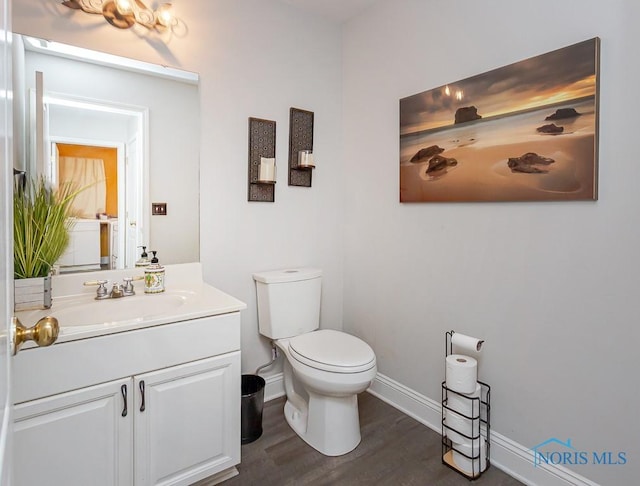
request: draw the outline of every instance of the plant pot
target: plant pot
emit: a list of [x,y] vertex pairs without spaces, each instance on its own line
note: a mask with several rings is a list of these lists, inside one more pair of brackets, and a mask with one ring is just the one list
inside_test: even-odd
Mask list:
[[46,277],[19,279],[14,280],[14,310],[18,311],[44,309],[50,308],[52,303],[51,288],[51,276]]

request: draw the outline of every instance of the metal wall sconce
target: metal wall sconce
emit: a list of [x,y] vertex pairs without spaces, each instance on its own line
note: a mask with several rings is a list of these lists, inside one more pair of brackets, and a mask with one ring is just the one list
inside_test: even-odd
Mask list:
[[290,108],[289,158],[289,185],[294,186],[311,187],[312,183],[312,171],[315,167],[315,163],[313,151],[314,112],[294,108]]
[[276,122],[257,118],[249,118],[249,144],[248,167],[248,201],[274,202],[275,198],[276,170],[275,159],[276,137]]

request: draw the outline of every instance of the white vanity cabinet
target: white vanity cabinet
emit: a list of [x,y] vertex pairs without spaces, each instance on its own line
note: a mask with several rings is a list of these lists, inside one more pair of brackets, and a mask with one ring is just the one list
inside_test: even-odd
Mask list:
[[123,415],[124,402],[122,387],[129,387],[130,379],[112,382],[27,402],[16,406],[14,410],[14,455],[16,459],[13,472],[15,485],[85,485],[100,486],[131,485],[133,460],[132,423],[131,413]]
[[236,377],[240,376],[239,352],[229,356],[216,357],[134,377],[134,430],[135,486],[169,484],[189,484],[235,465],[235,452],[228,447],[237,441],[238,427],[234,422],[239,419],[236,396],[240,396]]
[[235,466],[240,462],[240,313],[232,313],[184,321],[53,345],[49,348],[23,350],[15,358],[15,444],[14,473],[16,486],[32,486],[42,484],[72,486],[103,485],[107,486],[188,485],[218,473],[222,480],[236,474]]

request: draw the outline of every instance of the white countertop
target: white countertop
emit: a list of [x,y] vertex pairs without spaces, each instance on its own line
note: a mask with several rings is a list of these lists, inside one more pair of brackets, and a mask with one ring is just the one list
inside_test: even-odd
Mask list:
[[[144,294],[143,281],[133,281],[136,295],[114,299],[95,300],[97,286],[85,287],[82,282],[100,279],[111,281],[106,289],[110,289],[113,282],[123,283],[121,278],[143,276],[143,269],[102,271],[56,276],[52,280],[53,305],[50,309],[19,312],[15,314],[26,327],[31,327],[43,316],[52,316],[58,319],[60,331],[56,344],[176,322],[236,312],[246,308],[246,304],[235,298],[203,282],[200,263],[193,264],[165,265],[165,273],[166,291],[158,294]],[[23,345],[23,349],[36,346],[33,342],[28,342]]]

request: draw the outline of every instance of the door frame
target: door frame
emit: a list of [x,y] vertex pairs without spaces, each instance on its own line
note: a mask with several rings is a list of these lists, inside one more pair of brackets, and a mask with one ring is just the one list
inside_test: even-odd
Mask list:
[[[105,140],[95,140],[79,138],[51,136],[48,141],[52,147],[57,144],[68,144],[95,147],[111,148],[116,150],[117,156],[117,165],[118,181],[117,185],[118,197],[118,220],[117,222],[119,234],[118,247],[118,255],[124,255],[125,241],[124,236],[119,236],[124,233],[127,223],[126,218],[121,216],[126,214],[127,202],[126,198],[122,197],[125,193],[126,186],[125,171],[126,145],[122,142],[113,142]],[[57,171],[57,167],[52,163],[53,171]],[[116,268],[125,268],[123,265]],[[54,158],[52,153],[52,160]]]
[[11,473],[13,436],[12,435],[13,409],[11,391],[11,362],[10,343],[12,338],[11,319],[13,312],[13,182],[14,155],[13,150],[13,113],[11,80],[12,72],[10,0],[0,0],[0,72],[0,219],[0,371],[0,442],[0,485],[10,484]]

